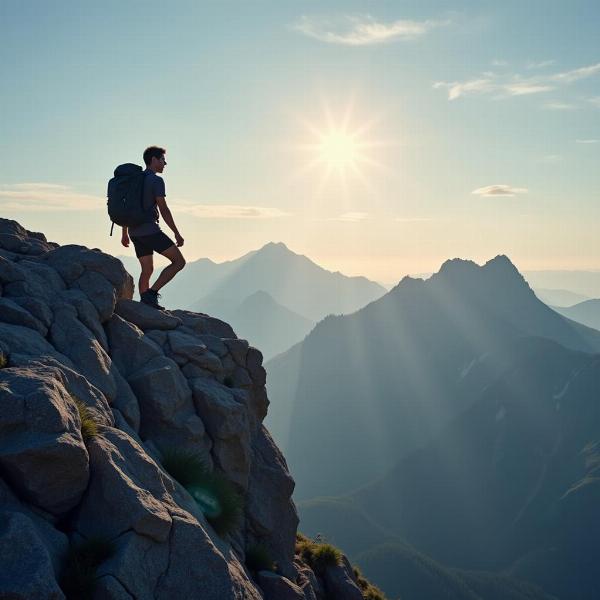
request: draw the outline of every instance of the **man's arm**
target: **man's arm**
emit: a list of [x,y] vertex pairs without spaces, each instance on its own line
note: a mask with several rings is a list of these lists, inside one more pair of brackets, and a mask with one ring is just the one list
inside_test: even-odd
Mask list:
[[177,246],[179,247],[183,246],[184,240],[180,234],[174,222],[171,212],[166,203],[165,196],[156,196],[156,202],[162,217],[165,222],[173,232],[175,236]]
[[128,234],[128,227],[126,226],[122,226],[122,235],[121,242],[123,246],[128,247],[130,242],[130,240]]

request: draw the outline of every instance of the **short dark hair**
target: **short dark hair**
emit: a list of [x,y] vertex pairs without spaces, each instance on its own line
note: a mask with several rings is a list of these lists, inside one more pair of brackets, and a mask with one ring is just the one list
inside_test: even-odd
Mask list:
[[150,146],[144,151],[143,156],[144,163],[148,166],[151,162],[152,157],[159,159],[166,153],[166,149],[156,146]]

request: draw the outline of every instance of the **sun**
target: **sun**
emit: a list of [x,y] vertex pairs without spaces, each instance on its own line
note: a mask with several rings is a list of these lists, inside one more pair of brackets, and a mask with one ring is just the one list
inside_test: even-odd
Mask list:
[[333,168],[342,169],[356,165],[361,158],[360,142],[356,140],[354,136],[344,131],[338,130],[333,130],[321,135],[317,150],[319,161]]
[[317,182],[317,193],[323,192],[331,184],[348,192],[354,187],[353,183],[360,183],[365,189],[371,189],[371,168],[382,169],[386,168],[377,160],[376,149],[388,143],[373,138],[375,125],[379,123],[379,118],[357,118],[352,101],[344,108],[334,109],[327,103],[323,103],[321,116],[314,115],[315,119],[299,118],[304,127],[304,142],[294,147],[303,153],[305,161],[297,176],[304,177],[310,173],[310,178]]

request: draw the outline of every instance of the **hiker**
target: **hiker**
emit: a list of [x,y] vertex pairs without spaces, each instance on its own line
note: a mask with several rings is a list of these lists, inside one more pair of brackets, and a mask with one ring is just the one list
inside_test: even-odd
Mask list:
[[[159,290],[166,284],[185,266],[186,262],[179,248],[184,245],[184,239],[178,231],[165,199],[165,185],[163,179],[156,174],[163,172],[166,162],[165,157],[166,149],[155,146],[150,146],[143,152],[143,159],[146,166],[143,183],[143,209],[149,213],[147,221],[135,226],[122,226],[121,244],[128,248],[130,239],[133,243],[137,257],[141,265],[141,274],[139,280],[139,289],[141,302],[160,310],[165,310],[158,302]],[[153,272],[153,251],[161,254],[170,260],[171,264],[164,268],[154,283],[150,287],[150,278]],[[159,228],[159,212],[165,222],[173,232],[175,239],[175,243]]]

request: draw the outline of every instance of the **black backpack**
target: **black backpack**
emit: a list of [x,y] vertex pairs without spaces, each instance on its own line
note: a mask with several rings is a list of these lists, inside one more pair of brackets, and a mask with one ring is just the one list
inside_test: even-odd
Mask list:
[[154,208],[145,210],[143,200],[144,184],[146,174],[141,166],[130,163],[118,165],[114,172],[114,177],[108,182],[107,201],[108,214],[112,223],[110,234],[111,235],[115,224],[122,226],[132,227],[157,220]]

